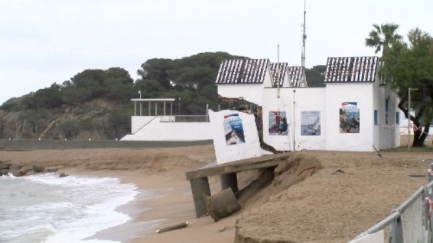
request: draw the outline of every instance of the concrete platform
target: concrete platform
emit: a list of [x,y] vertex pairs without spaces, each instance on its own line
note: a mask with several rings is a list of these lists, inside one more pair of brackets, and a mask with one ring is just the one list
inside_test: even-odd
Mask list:
[[202,177],[205,177],[238,172],[243,171],[255,169],[260,169],[275,166],[282,162],[288,157],[289,157],[290,153],[281,153],[279,154],[269,155],[265,155],[260,157],[245,159],[219,165],[214,161],[203,167],[192,171],[186,172],[186,179],[189,180]]

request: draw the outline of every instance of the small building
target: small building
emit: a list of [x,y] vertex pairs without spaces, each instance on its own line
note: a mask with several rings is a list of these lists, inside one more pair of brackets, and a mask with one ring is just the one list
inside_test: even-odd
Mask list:
[[[269,145],[280,151],[314,150],[361,151],[370,151],[393,148],[399,146],[399,125],[398,96],[386,86],[381,84],[378,74],[379,58],[374,57],[328,57],[325,78],[325,87],[309,88],[302,82],[303,71],[301,67],[288,67],[287,63],[273,64],[266,59],[232,60],[225,61],[221,64],[216,81],[219,95],[226,98],[240,98],[260,106],[263,122],[263,141]],[[236,111],[210,112],[211,128],[214,132],[214,144],[217,156],[217,162],[222,163],[260,155],[268,152],[261,149],[259,144],[256,125],[253,118],[248,118],[248,114]],[[241,124],[245,133],[241,136],[245,139],[238,143],[229,144],[227,138],[231,134],[236,137],[235,128],[231,129],[227,124],[234,119],[234,124]],[[233,114],[237,115],[236,119]]]

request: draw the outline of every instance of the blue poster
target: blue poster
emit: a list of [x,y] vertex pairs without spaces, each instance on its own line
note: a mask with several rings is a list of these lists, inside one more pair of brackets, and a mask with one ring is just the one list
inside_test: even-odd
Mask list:
[[227,145],[233,145],[241,143],[245,143],[245,138],[242,121],[239,117],[239,114],[232,114],[224,116],[224,120],[223,124],[224,126],[225,140]]

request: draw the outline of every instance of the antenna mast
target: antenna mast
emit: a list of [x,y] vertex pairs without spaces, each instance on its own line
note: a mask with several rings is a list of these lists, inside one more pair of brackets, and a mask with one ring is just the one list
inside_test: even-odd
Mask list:
[[306,50],[306,37],[307,39],[306,30],[306,0],[304,0],[304,6],[303,21],[302,28],[303,26],[302,43],[302,50],[301,57],[302,75],[302,85],[303,87],[307,87],[307,83],[305,73],[305,68]]

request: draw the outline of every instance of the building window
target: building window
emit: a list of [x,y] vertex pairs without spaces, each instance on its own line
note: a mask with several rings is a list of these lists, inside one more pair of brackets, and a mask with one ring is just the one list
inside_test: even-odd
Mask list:
[[374,110],[374,125],[378,125],[378,110]]
[[400,119],[399,112],[396,112],[396,124],[399,125],[400,123]]

